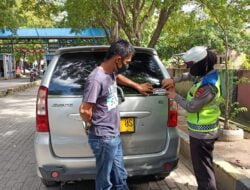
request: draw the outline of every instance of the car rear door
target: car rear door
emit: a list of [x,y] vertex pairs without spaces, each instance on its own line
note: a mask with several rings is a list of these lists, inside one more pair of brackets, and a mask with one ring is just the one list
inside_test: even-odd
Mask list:
[[[165,94],[165,90],[161,88],[161,80],[166,77],[168,77],[168,74],[156,55],[152,52],[139,52],[137,51],[127,71],[123,74],[134,81],[141,83],[145,83],[147,82],[152,84],[154,88],[154,93],[147,96],[143,96],[133,89],[125,87],[122,87],[125,95],[125,100],[119,107],[121,119],[122,135],[124,151],[124,155],[132,155],[151,154],[161,152],[166,148],[168,141],[168,130],[167,126],[168,110],[168,101]],[[126,132],[126,125],[130,127]],[[134,131],[130,129],[134,127]]]
[[[53,71],[49,85],[48,106],[49,124],[50,128],[51,146],[55,155],[59,157],[94,157],[89,147],[87,137],[84,131],[82,121],[79,114],[79,105],[81,104],[84,84],[87,77],[92,70],[101,63],[105,56],[105,52],[99,51],[86,51],[80,52],[65,53],[60,56]],[[167,121],[167,99],[165,95],[157,93],[152,94],[148,96],[143,96],[131,88],[123,87],[123,91],[125,94],[125,101],[119,107],[122,119],[121,123],[122,127],[122,131],[121,135],[123,140],[124,152],[125,155],[149,154],[162,151],[166,147],[168,134],[166,125]],[[159,61],[157,60],[155,54],[137,51],[129,68],[125,75],[137,82],[149,82],[153,84],[156,89],[160,89],[160,82],[165,76]]]

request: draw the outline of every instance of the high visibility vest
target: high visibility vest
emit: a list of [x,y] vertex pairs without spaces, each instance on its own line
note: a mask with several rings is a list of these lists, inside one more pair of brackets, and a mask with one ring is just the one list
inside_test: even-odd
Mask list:
[[[219,76],[217,72],[218,71],[215,71],[210,73],[203,77],[203,79],[199,82],[193,85],[189,91],[187,95],[187,99],[185,99],[189,102],[193,99],[197,91],[200,87],[205,85],[209,85],[213,86],[217,88],[217,92],[215,96],[212,101],[202,107],[198,112],[194,113],[187,112],[187,120],[189,124],[189,130],[197,132],[210,132],[214,131],[218,129],[218,124],[217,126],[218,119],[221,113],[219,106],[221,102],[221,97],[220,80]],[[211,125],[215,127],[211,128]]]

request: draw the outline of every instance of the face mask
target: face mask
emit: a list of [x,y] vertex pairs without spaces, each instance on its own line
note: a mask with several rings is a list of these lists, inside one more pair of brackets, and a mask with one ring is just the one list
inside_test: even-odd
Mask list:
[[119,74],[125,72],[129,67],[129,65],[127,64],[122,63],[122,67],[120,69],[117,65],[117,73]]
[[194,63],[192,62],[185,62],[186,68],[188,69],[192,67]]

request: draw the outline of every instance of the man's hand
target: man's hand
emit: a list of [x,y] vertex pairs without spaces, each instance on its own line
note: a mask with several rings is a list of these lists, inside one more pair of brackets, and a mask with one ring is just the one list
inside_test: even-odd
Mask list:
[[175,88],[169,88],[166,92],[167,97],[173,99],[176,97],[177,93],[175,92]]
[[144,95],[147,95],[153,92],[153,88],[151,84],[149,83],[145,83],[139,84],[129,79],[121,74],[120,74],[118,75],[117,76],[117,80],[118,84],[130,87],[135,89],[139,92]]
[[165,79],[163,80],[162,81],[162,87],[166,89],[167,90],[171,88],[174,88],[174,80],[172,79]]
[[153,86],[149,83],[141,83],[143,84],[138,84],[137,88],[138,92],[139,92],[144,95],[147,95],[153,92]]
[[92,111],[93,104],[87,103],[81,103],[80,108],[79,106],[79,111],[80,115],[83,120],[84,124],[83,122],[84,128],[86,135],[88,135],[90,127],[91,127]]
[[93,104],[89,103],[84,103],[86,102],[82,103],[81,104],[79,108],[79,112],[82,119],[86,122],[91,123],[92,115],[92,110]]

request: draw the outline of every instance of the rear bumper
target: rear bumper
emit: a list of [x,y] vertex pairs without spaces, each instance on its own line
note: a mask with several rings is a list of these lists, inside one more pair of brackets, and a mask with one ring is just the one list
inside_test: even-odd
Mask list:
[[[88,179],[93,179],[95,178],[95,174],[94,171],[87,173],[86,172],[84,169],[72,169],[68,170],[61,166],[42,166],[44,167],[39,167],[39,169],[40,177],[41,177],[49,181],[64,181]],[[168,168],[167,171],[164,167],[160,166],[157,168],[154,164],[154,168],[145,170],[132,170],[129,172],[128,170],[129,176],[138,176],[151,175],[156,174],[154,175],[160,174],[164,174],[168,175],[172,170],[176,168],[178,163],[178,159],[167,163],[171,165],[171,168]],[[56,172],[58,173],[57,177],[52,177],[52,173],[54,172]]]
[[[49,180],[58,181],[78,180],[85,179],[94,179],[95,175],[95,158],[61,158],[54,155],[51,148],[50,142],[50,138],[48,133],[36,133],[34,145],[35,147],[35,153],[37,164],[37,172],[39,177]],[[170,136],[168,146],[163,152],[149,155],[131,156],[125,156],[124,159],[126,168],[129,176],[136,176],[158,174],[167,174],[171,172],[176,167],[178,162],[179,144],[179,139],[178,135],[175,130]],[[58,177],[52,177],[52,172],[56,170],[59,174]]]

